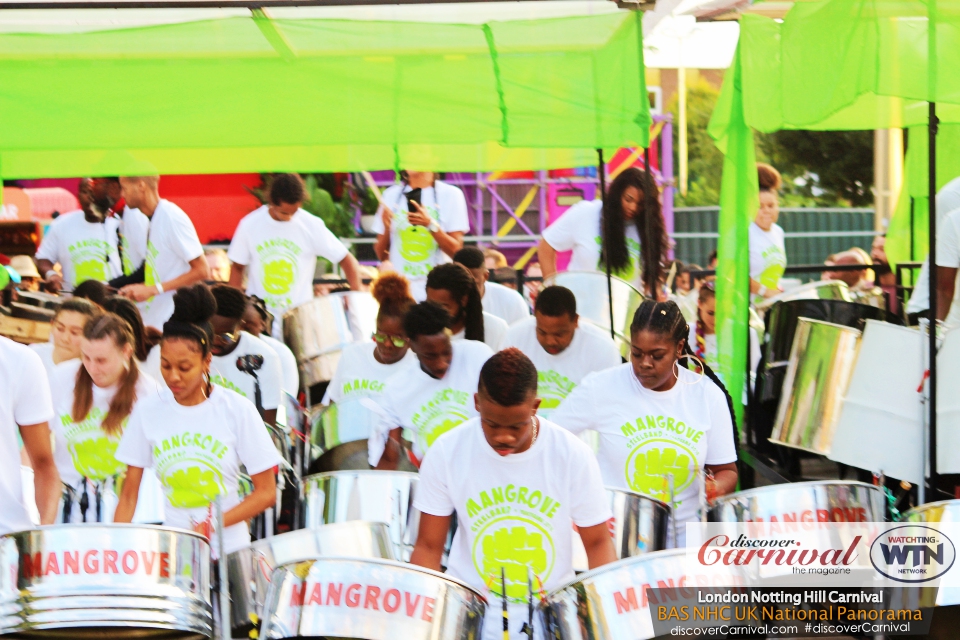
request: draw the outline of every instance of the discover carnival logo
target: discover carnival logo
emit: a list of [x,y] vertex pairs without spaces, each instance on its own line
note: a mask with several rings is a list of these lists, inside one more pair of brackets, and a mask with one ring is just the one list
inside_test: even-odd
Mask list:
[[917,583],[930,581],[939,578],[949,571],[956,559],[956,550],[952,541],[940,531],[927,526],[917,525],[907,525],[889,529],[876,538],[870,548],[870,560],[876,570],[887,578],[900,582]]

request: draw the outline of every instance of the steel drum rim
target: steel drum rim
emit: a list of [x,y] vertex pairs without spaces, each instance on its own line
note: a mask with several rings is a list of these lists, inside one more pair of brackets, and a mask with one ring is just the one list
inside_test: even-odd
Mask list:
[[400,475],[419,478],[419,474],[415,472],[401,471],[387,471],[372,469],[361,469],[357,470],[349,470],[331,471],[312,474],[303,477],[302,481],[305,483],[314,479],[350,475],[376,475],[382,477],[388,474],[396,476]]
[[811,324],[830,326],[835,328],[857,333],[862,335],[862,330],[850,326],[804,316],[800,316],[797,318],[798,326],[800,322],[805,322]]
[[[298,534],[305,536],[312,532],[323,530],[350,529],[364,528],[367,529],[381,525],[388,529],[387,523],[369,520],[351,520],[347,521],[327,523],[314,527],[300,529],[296,529],[282,533],[266,538],[252,541],[249,546],[239,549],[228,555],[238,554],[247,550],[251,550],[258,551],[264,549],[270,549],[277,539],[288,534]],[[320,556],[323,557],[340,557],[338,556]]]
[[630,495],[642,498],[647,501],[654,503],[665,508],[672,513],[672,510],[668,503],[643,493],[628,489],[624,489],[613,486],[605,486],[604,489],[608,491],[618,493]]
[[960,499],[951,499],[947,500],[926,503],[914,507],[903,513],[901,517],[905,517],[912,513],[921,513],[928,510],[947,506],[953,503],[960,507]]
[[849,286],[841,280],[823,280],[803,284],[799,286],[762,301],[755,305],[756,309],[762,311],[768,310],[776,304],[780,302],[793,300],[788,296],[791,294],[796,294],[815,290],[826,285],[830,285],[843,284],[849,295]]
[[69,528],[87,532],[91,532],[98,528],[110,530],[123,529],[149,530],[184,535],[196,538],[209,545],[210,541],[204,536],[194,531],[176,527],[161,525],[130,523],[63,523],[51,525],[42,525],[0,535],[0,539],[16,536],[33,532],[61,531]]
[[766,492],[775,488],[811,488],[819,486],[829,486],[862,487],[875,490],[880,492],[880,488],[874,485],[868,483],[857,481],[827,480],[817,480],[815,481],[795,482],[764,486],[732,493],[716,498],[713,504],[710,508],[711,510],[721,505],[743,497],[751,497],[760,493]]
[[653,559],[664,558],[672,556],[684,556],[687,551],[687,547],[647,552],[636,556],[620,559],[579,574],[575,578],[548,592],[545,599],[549,599],[553,595],[565,590],[576,584],[587,580],[604,573],[614,568],[621,568],[647,561]]
[[288,567],[306,562],[314,563],[331,561],[340,562],[355,562],[365,564],[374,564],[392,567],[424,574],[453,583],[468,590],[487,603],[486,597],[479,591],[462,580],[441,572],[407,562],[392,560],[351,556],[344,556],[328,555],[297,562],[286,563],[279,565],[274,569],[274,573],[281,571],[288,571]]

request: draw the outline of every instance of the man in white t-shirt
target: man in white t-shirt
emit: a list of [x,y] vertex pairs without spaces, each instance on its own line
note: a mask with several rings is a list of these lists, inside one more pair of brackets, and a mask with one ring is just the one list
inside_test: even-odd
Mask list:
[[20,449],[16,433],[21,435],[24,449],[33,469],[35,498],[41,524],[54,524],[61,491],[61,483],[53,455],[49,422],[54,416],[50,390],[45,371],[39,356],[28,348],[0,336],[0,413],[0,535],[34,527],[29,517],[22,482]]
[[109,285],[117,289],[129,284],[143,281],[150,219],[137,209],[128,207],[123,197],[119,177],[103,177],[93,180],[94,205],[106,211],[109,217],[115,220],[118,226],[117,232],[118,238],[117,244],[122,264],[122,275],[110,281]]
[[268,326],[272,325],[272,319],[266,308],[264,301],[254,296],[249,296],[246,309],[242,319],[241,328],[246,332],[260,339],[275,352],[279,358],[283,381],[282,386],[283,391],[294,397],[298,395],[300,386],[299,379],[299,370],[296,357],[286,344],[266,334]]
[[137,302],[143,317],[144,325],[161,328],[174,312],[173,295],[177,289],[191,285],[209,278],[209,268],[203,254],[203,250],[192,222],[185,212],[172,202],[159,197],[159,176],[120,177],[120,182],[123,196],[128,206],[140,210],[149,220],[149,224],[143,283],[129,284],[120,289],[119,294]]
[[511,327],[505,337],[502,348],[516,347],[535,363],[538,373],[538,397],[540,401],[538,415],[547,417],[588,374],[620,365],[622,361],[617,345],[606,332],[588,323],[580,325],[575,296],[569,289],[561,286],[551,286],[542,290],[537,297],[534,316]]
[[389,187],[383,192],[381,205],[373,221],[372,230],[377,236],[375,251],[381,261],[389,260],[393,267],[410,281],[412,294],[415,300],[422,301],[426,298],[425,286],[427,274],[437,265],[447,262],[463,245],[463,235],[470,228],[465,196],[459,188],[437,179],[437,175],[431,172],[401,171],[404,182]]
[[[83,281],[91,279],[106,283],[122,273],[117,244],[118,220],[104,216],[107,212],[94,209],[92,181],[87,177],[80,181],[78,193],[81,209],[62,214],[52,222],[36,253],[37,266],[42,274],[49,290],[56,292],[65,287],[70,290]],[[53,268],[58,262],[61,266],[62,276]]]
[[[587,446],[556,425],[537,416],[537,369],[517,348],[495,354],[483,366],[474,400],[479,416],[440,437],[424,458],[414,505],[421,513],[418,537],[410,562],[438,572],[453,513],[458,521],[446,573],[482,592],[488,599],[482,639],[522,638],[521,628],[528,620],[528,603],[573,579],[572,540],[576,527],[583,542],[590,569],[618,560],[607,525],[611,515],[598,464]],[[509,634],[503,633],[502,601],[508,602]],[[547,636],[535,617],[533,638]]]
[[[960,176],[953,179],[941,188],[936,195],[937,233],[937,259],[938,267],[944,267],[944,270],[938,269],[938,289],[942,289],[951,296],[950,301],[957,297],[955,290],[950,288],[950,283],[955,280],[956,264],[950,264],[958,249],[949,247],[952,243],[956,247],[957,238],[953,229],[947,231],[947,237],[941,240],[947,227],[953,226],[948,220],[949,216],[960,208]],[[926,316],[929,309],[929,255],[923,262],[916,280],[913,292],[906,306],[906,312],[913,322],[917,316]],[[948,315],[947,298],[938,296],[938,316],[941,320]],[[944,251],[947,257],[942,260],[941,251]],[[955,273],[951,275],[951,268]]]
[[[285,311],[313,299],[313,282],[318,256],[339,265],[353,290],[361,290],[359,263],[338,238],[329,231],[322,220],[301,208],[306,196],[305,184],[298,174],[288,173],[274,176],[270,182],[269,203],[242,218],[227,252],[231,262],[230,285],[242,290],[247,275],[246,292],[264,300],[279,324]],[[276,336],[280,330],[278,325],[272,329]]]
[[247,304],[246,296],[239,290],[228,285],[216,285],[211,290],[217,303],[217,313],[210,319],[214,334],[210,372],[211,382],[238,393],[256,405],[265,423],[275,425],[277,412],[281,399],[283,383],[279,355],[259,338],[239,329]]
[[466,267],[473,275],[479,288],[484,311],[500,318],[510,326],[529,317],[530,313],[527,303],[517,291],[496,283],[489,281],[489,270],[486,265],[483,251],[471,245],[460,250],[453,257],[454,261]]

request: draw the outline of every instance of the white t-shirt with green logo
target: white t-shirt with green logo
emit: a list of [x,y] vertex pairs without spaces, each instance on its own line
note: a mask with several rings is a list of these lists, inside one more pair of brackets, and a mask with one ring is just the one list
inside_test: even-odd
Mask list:
[[546,352],[537,341],[535,316],[510,327],[503,344],[503,348],[516,347],[532,360],[538,371],[538,395],[542,401],[537,414],[547,418],[588,374],[620,365],[622,361],[616,344],[610,339],[609,334],[585,321],[580,323],[569,346],[559,354],[553,355]]
[[332,405],[324,419],[324,428],[336,431],[327,435],[329,441],[346,442],[368,438],[376,427],[379,416],[359,401],[369,399],[379,403],[387,381],[391,376],[418,366],[418,361],[410,349],[399,362],[389,365],[378,362],[374,355],[376,345],[372,340],[368,343],[351,344],[343,350],[339,363],[321,404]]
[[598,464],[587,446],[551,422],[541,418],[538,438],[526,452],[501,457],[487,444],[478,417],[438,439],[423,461],[414,507],[425,513],[442,517],[456,512],[458,525],[449,557],[448,574],[464,581],[488,597],[483,639],[502,639],[502,595],[501,568],[505,570],[511,637],[518,638],[521,625],[527,620],[528,574],[532,577],[535,603],[539,592],[552,590],[574,578],[572,555],[573,524],[585,528],[606,522],[611,516]]
[[262,407],[267,411],[279,408],[282,391],[282,375],[279,357],[273,349],[260,339],[244,331],[239,331],[239,344],[230,354],[212,357],[210,371],[210,379],[212,383],[236,392],[255,403],[256,393],[256,381],[253,375],[243,372],[237,367],[238,359],[248,355],[263,355],[262,368],[256,372],[260,387]]
[[302,209],[298,210],[289,221],[283,222],[272,219],[265,204],[244,217],[237,228],[228,251],[228,257],[232,262],[247,266],[247,293],[262,298],[270,310],[279,320],[284,312],[313,298],[313,280],[319,256],[336,265],[348,254],[347,248],[326,226],[322,219]]
[[[161,198],[150,220],[145,267],[145,285],[150,286],[169,281],[190,271],[190,261],[203,256],[203,249],[193,224],[187,214],[175,204]],[[170,289],[139,304],[145,325],[161,329],[164,322],[170,318],[174,309],[173,297],[175,292]]]
[[[434,266],[451,261],[449,257],[443,253],[427,228],[410,224],[407,219],[408,203],[404,194],[412,189],[406,184],[396,184],[387,188],[382,195],[383,202],[393,211],[390,244],[390,261],[396,270],[408,278],[414,298],[421,302],[425,297],[426,276]],[[445,233],[466,232],[470,229],[466,199],[460,188],[437,179],[434,186],[422,190],[421,204]],[[382,234],[385,230],[382,219],[383,207],[381,206],[373,221],[371,229],[375,234]]]
[[634,373],[630,362],[617,367],[592,374],[583,380],[552,415],[552,421],[576,434],[591,428],[599,433],[598,459],[605,484],[635,491],[669,502],[664,474],[671,474],[674,479],[675,499],[679,504],[675,513],[681,538],[684,532],[682,524],[697,520],[699,488],[703,478],[696,473],[706,464],[719,465],[736,461],[732,421],[723,392],[708,378],[681,367],[679,371],[680,379],[669,391],[657,392],[643,388]]
[[[209,397],[198,406],[183,406],[176,402],[171,392],[165,388],[138,401],[116,452],[116,458],[130,466],[153,467],[162,484],[166,500],[164,525],[192,530],[194,523],[205,521],[211,512],[210,506],[218,495],[223,495],[224,513],[239,503],[239,474],[241,463],[251,476],[280,465],[281,458],[253,404],[235,392],[214,385]],[[246,523],[239,523],[224,530],[225,553],[230,553],[249,545],[250,537]]]
[[387,436],[392,429],[402,426],[406,439],[413,441],[413,452],[420,460],[437,438],[476,415],[474,396],[478,388],[480,369],[493,354],[489,347],[481,342],[470,340],[452,341],[453,354],[450,366],[442,379],[435,379],[424,372],[418,363],[388,378],[382,397],[378,403],[383,413],[377,429],[371,436],[371,464],[378,462]]
[[51,224],[36,253],[36,258],[48,260],[61,265],[65,286],[72,290],[77,284],[90,279],[106,282],[122,274],[120,258],[117,248],[117,229],[119,222],[114,218],[108,218],[102,223],[86,221],[83,210],[76,210],[61,215]]
[[[776,290],[783,275],[787,262],[784,240],[784,230],[778,225],[773,223],[769,231],[764,231],[754,222],[749,225],[750,278],[771,290]],[[762,301],[764,297],[755,295],[753,299],[754,303]]]
[[[585,200],[577,203],[566,211],[543,232],[542,237],[553,248],[558,251],[573,251],[567,269],[571,271],[594,271],[605,272],[605,268],[600,262],[602,239],[601,219],[602,215],[602,200]],[[630,263],[626,269],[612,274],[631,283],[642,291],[640,254],[641,250],[639,236],[636,227],[630,220],[624,224],[628,252],[631,257]]]

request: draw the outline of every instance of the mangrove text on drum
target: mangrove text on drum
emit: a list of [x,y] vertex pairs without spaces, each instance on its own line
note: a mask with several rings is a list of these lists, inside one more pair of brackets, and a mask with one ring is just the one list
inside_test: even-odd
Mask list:
[[346,586],[342,583],[327,583],[323,590],[320,583],[303,582],[298,589],[295,585],[291,593],[291,606],[328,606],[369,609],[412,618],[418,617],[427,622],[433,622],[435,598],[412,593],[392,588],[385,591],[380,587],[373,585],[350,584]]
[[90,549],[86,550],[37,552],[33,554],[22,554],[19,559],[24,579],[31,579],[51,575],[88,574],[121,574],[132,575],[137,573],[148,576],[157,575],[161,578],[170,578],[170,554],[166,552],[126,550],[126,551]]

